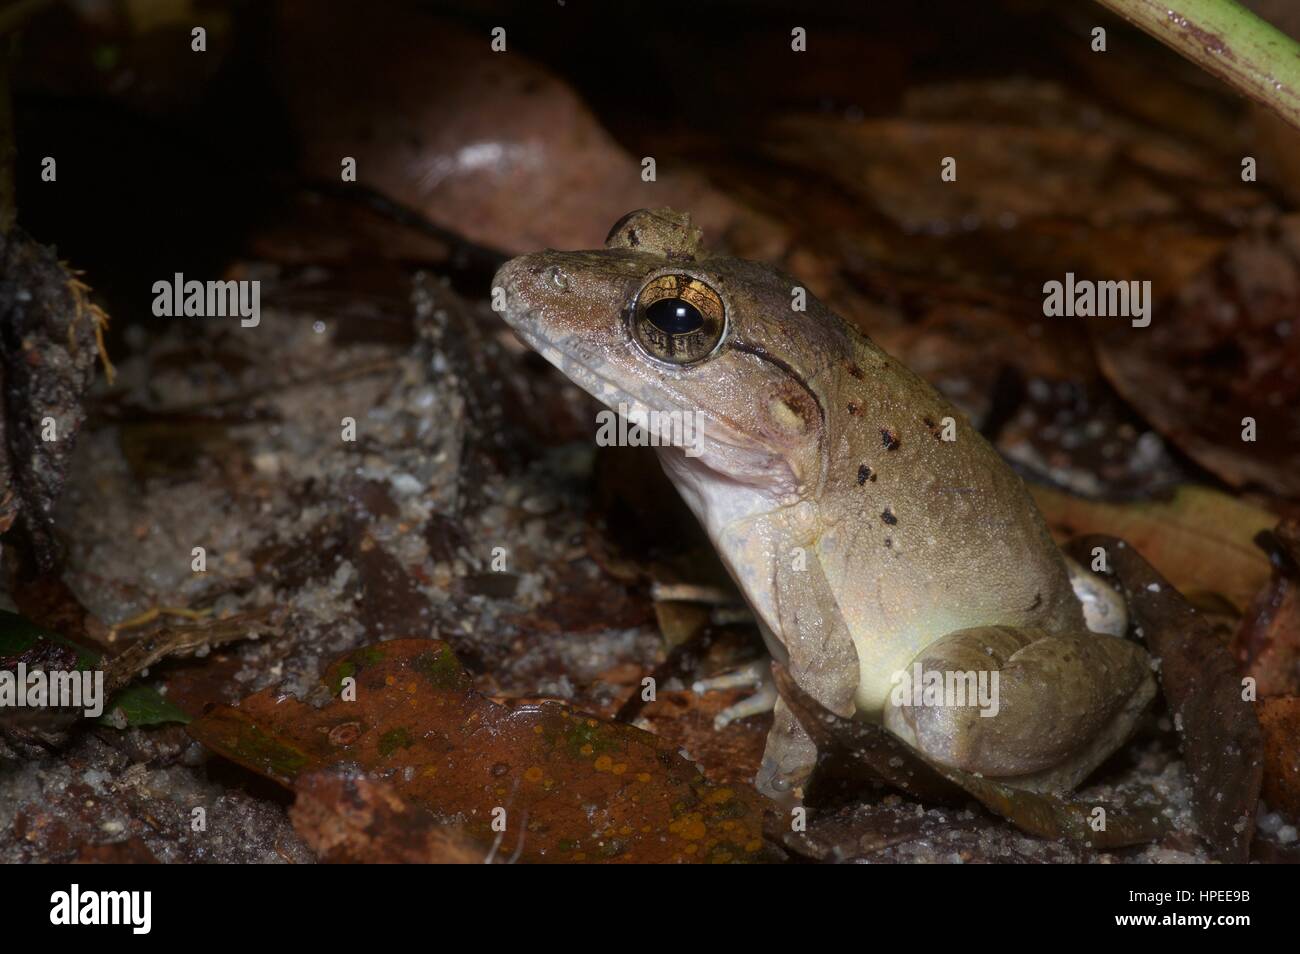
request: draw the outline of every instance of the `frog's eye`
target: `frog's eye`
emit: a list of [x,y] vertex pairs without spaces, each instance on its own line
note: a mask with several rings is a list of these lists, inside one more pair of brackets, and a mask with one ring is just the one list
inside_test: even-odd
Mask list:
[[722,337],[725,326],[725,311],[720,295],[705,283],[688,275],[670,274],[658,276],[646,284],[638,294],[631,312],[631,332],[638,345],[651,357],[675,364],[685,365],[707,358],[713,353]]

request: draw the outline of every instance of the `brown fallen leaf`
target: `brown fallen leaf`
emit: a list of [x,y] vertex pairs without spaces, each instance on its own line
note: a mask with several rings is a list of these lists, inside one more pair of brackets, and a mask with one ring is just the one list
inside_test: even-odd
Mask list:
[[[1212,265],[1182,287],[1177,302],[1163,311],[1150,327],[1132,328],[1129,322],[1106,321],[1090,323],[1101,368],[1121,396],[1170,441],[1212,473],[1235,487],[1256,485],[1281,496],[1300,496],[1300,434],[1294,409],[1300,400],[1300,379],[1294,372],[1300,357],[1300,337],[1292,329],[1300,305],[1300,215],[1273,215],[1266,226],[1239,233]],[[1255,436],[1245,438],[1248,418]]]
[[1255,534],[1273,527],[1277,519],[1268,512],[1211,489],[1190,484],[1178,488],[1170,499],[1123,503],[1087,500],[1039,484],[1028,487],[1057,541],[1063,543],[1081,535],[1104,534],[1123,539],[1146,557],[1173,586],[1196,606],[1212,608],[1224,597],[1240,612],[1245,610],[1270,577],[1269,559],[1254,542]]
[[1016,840],[989,838],[990,829],[999,828],[999,822],[985,814],[961,809],[933,809],[921,812],[914,803],[893,795],[873,804],[855,803],[810,817],[806,831],[782,831],[782,844],[795,854],[818,861],[832,863],[868,859],[874,863],[909,859],[906,853],[913,845],[935,856],[956,856],[964,863],[1040,863],[1045,860],[1077,864],[1091,853],[1081,845],[1060,841],[1046,845],[1029,837]]
[[659,691],[655,701],[646,704],[639,712],[637,723],[652,730],[664,742],[688,753],[710,780],[726,784],[751,785],[760,766],[768,732],[771,726],[771,716],[766,714],[734,721],[721,730],[714,727],[714,719],[723,709],[749,695],[753,689],[743,689],[697,693],[690,691]]
[[1258,697],[1262,698],[1279,695],[1300,695],[1300,521],[1291,518],[1281,521],[1274,532],[1264,531],[1258,536],[1272,554],[1274,570],[1271,581],[1257,595],[1235,633],[1233,645],[1236,656],[1245,668],[1247,674],[1256,680]]
[[1158,662],[1159,682],[1179,736],[1193,786],[1193,806],[1197,823],[1215,855],[1223,861],[1243,862],[1248,859],[1261,783],[1263,764],[1262,736],[1254,705],[1244,697],[1243,681],[1230,652],[1201,615],[1130,544],[1111,536],[1093,535],[1073,541],[1066,549],[1085,566],[1092,566],[1094,548],[1102,547],[1107,555],[1108,578],[1125,596],[1132,624]]
[[480,864],[497,859],[491,842],[480,844],[456,826],[440,820],[430,812],[404,802],[386,782],[336,768],[305,774],[297,785],[297,798],[289,813],[295,829],[322,860],[338,863],[401,863]]
[[74,863],[81,864],[157,864],[160,862],[139,836],[132,836],[124,841],[99,844],[85,844],[81,846]]
[[[378,18],[351,4],[312,2],[280,5],[277,70],[291,125],[301,138],[303,171],[322,181],[338,181],[340,156],[354,156],[367,184],[447,229],[461,232],[471,241],[515,254],[544,247],[588,248],[602,240],[610,226],[631,209],[668,205],[689,210],[706,233],[753,258],[774,258],[787,243],[783,229],[715,189],[702,176],[679,169],[659,168],[655,182],[642,181],[640,158],[625,152],[568,85],[512,47],[509,56],[484,56],[484,42],[453,21],[402,8]],[[334,79],[345,72],[353,80],[337,89]]]
[[[499,850],[524,861],[731,862],[764,859],[762,823],[766,802],[752,789],[711,784],[680,754],[648,732],[573,710],[557,702],[503,706],[478,695],[450,647],[441,641],[404,639],[359,648],[330,667],[323,679],[334,699],[319,708],[267,689],[243,700],[238,707],[216,706],[187,728],[194,737],[221,754],[286,785],[295,787],[306,774],[348,761],[385,782],[402,800],[445,819],[455,819],[471,839],[493,842],[503,819],[507,830]],[[343,691],[355,688],[355,701],[347,701]]]
[[1293,819],[1300,819],[1300,697],[1289,696],[1260,700],[1257,709],[1263,734],[1264,761],[1262,795],[1269,807],[1286,813]]

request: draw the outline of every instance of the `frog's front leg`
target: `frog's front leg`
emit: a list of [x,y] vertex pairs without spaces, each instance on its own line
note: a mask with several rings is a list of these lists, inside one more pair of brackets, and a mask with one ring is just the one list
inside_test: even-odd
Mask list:
[[[1066,791],[1076,786],[1125,741],[1156,691],[1148,656],[1138,645],[1120,638],[1086,631],[1053,635],[1042,630],[992,626],[961,630],[944,636],[919,653],[884,707],[885,726],[936,762],[1034,791]],[[983,680],[984,691],[969,692]],[[914,685],[919,675],[922,688],[918,695]],[[938,690],[927,696],[926,684]],[[965,686],[964,695],[951,689]]]
[[[763,632],[775,656],[788,663],[790,674],[800,687],[829,710],[845,718],[856,713],[855,698],[860,671],[857,650],[812,543],[808,543],[798,563],[782,561],[774,568],[774,590],[779,633]],[[779,697],[774,708],[774,724],[769,733],[762,763],[755,784],[760,791],[783,804],[802,796],[802,788],[816,764],[817,750],[807,731]]]

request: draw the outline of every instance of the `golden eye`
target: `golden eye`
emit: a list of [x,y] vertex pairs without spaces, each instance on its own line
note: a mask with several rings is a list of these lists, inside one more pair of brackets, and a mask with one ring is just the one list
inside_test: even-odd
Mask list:
[[683,274],[661,275],[647,283],[638,294],[632,312],[632,333],[636,341],[647,354],[662,361],[683,365],[699,361],[710,356],[721,339],[725,328],[725,310],[720,296],[704,282]]

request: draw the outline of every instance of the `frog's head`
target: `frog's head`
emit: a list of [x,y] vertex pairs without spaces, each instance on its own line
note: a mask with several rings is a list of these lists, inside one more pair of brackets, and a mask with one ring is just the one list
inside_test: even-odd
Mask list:
[[702,254],[700,233],[685,215],[662,209],[633,212],[615,224],[602,251],[542,251],[507,262],[494,277],[494,305],[522,338],[571,379],[609,407],[639,422],[648,421],[663,435],[670,424],[686,437],[685,458],[695,458],[717,476],[782,500],[816,490],[824,476],[825,398],[818,390],[820,376],[844,353],[846,332],[827,310],[808,297],[807,313],[794,310],[793,303],[804,297],[796,283],[764,264]]

